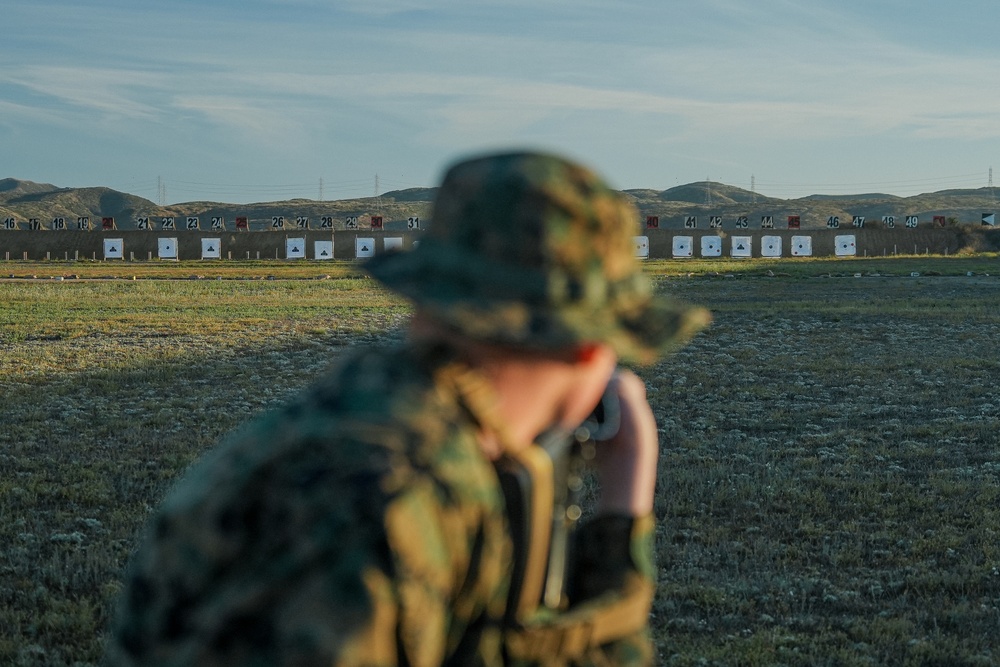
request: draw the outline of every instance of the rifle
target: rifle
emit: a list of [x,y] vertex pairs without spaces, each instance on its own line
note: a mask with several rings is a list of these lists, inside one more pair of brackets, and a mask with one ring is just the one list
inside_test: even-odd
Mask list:
[[506,501],[514,548],[513,574],[507,609],[507,623],[517,626],[540,610],[558,611],[567,609],[566,585],[571,554],[571,535],[582,514],[581,504],[586,466],[595,456],[597,442],[610,439],[617,433],[620,423],[620,407],[618,395],[609,388],[587,420],[573,431],[555,427],[542,434],[536,445],[501,458],[496,466]]

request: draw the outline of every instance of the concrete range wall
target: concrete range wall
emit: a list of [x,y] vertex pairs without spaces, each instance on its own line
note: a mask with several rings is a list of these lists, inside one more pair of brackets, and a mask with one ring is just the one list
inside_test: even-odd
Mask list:
[[358,239],[366,247],[369,239],[373,242],[371,252],[377,254],[385,251],[387,242],[409,248],[420,232],[402,231],[330,231],[308,230],[272,232],[164,231],[110,230],[102,231],[0,231],[0,260],[105,260],[105,239],[121,240],[122,260],[133,261],[159,260],[161,251],[160,239],[176,239],[175,255],[177,260],[199,260],[203,258],[203,239],[218,240],[218,259],[205,261],[288,259],[288,240],[304,240],[303,259],[320,259],[316,254],[316,241],[333,241],[333,259],[348,260],[358,259]]
[[691,241],[691,257],[702,258],[702,238],[707,237],[719,237],[721,241],[721,258],[733,258],[733,237],[750,238],[750,256],[755,258],[765,256],[762,244],[765,237],[778,237],[781,257],[791,258],[796,256],[793,252],[793,238],[798,237],[809,237],[811,247],[806,256],[823,257],[849,254],[848,250],[838,247],[838,240],[854,237],[854,256],[863,257],[920,254],[951,254],[974,251],[979,252],[1000,251],[1000,230],[989,227],[956,226],[944,228],[923,227],[914,229],[905,228],[885,229],[876,228],[804,229],[741,229],[735,230],[701,229],[684,230],[646,229],[640,233],[648,239],[649,259],[668,259],[674,257],[674,243],[676,237],[689,237]]
[[[420,237],[421,231],[358,230],[354,231],[306,230],[265,232],[159,231],[115,230],[101,231],[0,231],[0,260],[105,260],[107,252],[105,240],[116,240],[121,261],[159,261],[162,250],[160,239],[176,240],[174,251],[178,260],[203,260],[203,239],[209,239],[212,250],[218,253],[218,260],[289,259],[289,241],[305,241],[299,258],[313,260],[330,258],[317,256],[317,241],[333,243],[333,260],[352,260],[365,257],[361,250],[377,255],[393,245],[409,249]],[[723,258],[733,257],[733,237],[750,238],[750,257],[766,256],[762,245],[764,238],[779,239],[780,257],[794,258],[793,237],[808,237],[811,248],[804,256],[825,257],[845,254],[844,247],[838,252],[838,241],[854,238],[854,255],[867,257],[918,254],[953,254],[972,251],[1000,251],[1000,229],[965,225],[942,228],[929,227],[884,229],[876,228],[807,229],[746,229],[732,230],[710,229],[645,229],[638,233],[648,244],[649,259],[668,259],[673,258],[677,236],[691,248],[691,257],[702,258],[702,237],[712,237]]]

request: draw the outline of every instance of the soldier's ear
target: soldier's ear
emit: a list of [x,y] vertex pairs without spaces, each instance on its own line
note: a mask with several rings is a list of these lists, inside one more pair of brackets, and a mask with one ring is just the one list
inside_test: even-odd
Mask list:
[[599,351],[600,344],[587,342],[577,346],[574,352],[574,361],[580,363],[590,363],[595,359]]

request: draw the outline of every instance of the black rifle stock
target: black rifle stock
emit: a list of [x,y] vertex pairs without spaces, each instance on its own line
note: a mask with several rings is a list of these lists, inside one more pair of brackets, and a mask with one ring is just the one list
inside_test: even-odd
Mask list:
[[587,462],[594,457],[596,442],[612,438],[619,428],[620,410],[617,394],[608,389],[591,416],[575,430],[554,428],[545,432],[534,446],[502,457],[496,466],[506,500],[514,547],[513,575],[507,610],[507,623],[519,625],[540,609],[563,610],[568,606],[566,587],[571,554],[571,538],[573,530],[582,514],[581,499]]

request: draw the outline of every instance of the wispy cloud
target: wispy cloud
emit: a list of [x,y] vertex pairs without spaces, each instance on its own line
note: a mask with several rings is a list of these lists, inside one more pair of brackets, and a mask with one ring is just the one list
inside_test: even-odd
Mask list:
[[0,74],[0,82],[19,86],[51,99],[47,104],[66,105],[94,110],[109,115],[150,119],[156,117],[158,112],[155,106],[143,100],[144,95],[149,95],[151,91],[164,90],[168,85],[167,77],[159,74],[135,70],[61,66],[28,66],[17,72],[4,75]]
[[[950,9],[914,7],[900,1],[820,0],[710,0],[681,7],[675,2],[584,0],[486,0],[474,3],[457,0],[267,0],[130,4],[119,0],[102,0],[84,5],[58,0],[14,0],[5,13],[11,46],[0,53],[0,126],[30,138],[55,126],[96,142],[114,132],[117,163],[145,163],[151,142],[179,155],[203,154],[234,173],[253,167],[234,156],[293,145],[300,162],[321,163],[334,153],[343,164],[370,163],[372,155],[392,155],[401,170],[432,171],[438,164],[423,164],[464,146],[508,142],[553,143],[612,163],[628,161],[619,154],[641,152],[665,165],[665,155],[713,157],[679,162],[743,165],[778,145],[807,144],[827,162],[865,160],[875,165],[891,138],[894,148],[955,142],[967,147],[1000,137],[994,109],[1000,108],[1000,53],[992,42],[979,49],[939,43],[920,13],[934,11],[934,21],[956,21],[967,34],[977,34],[975,13],[988,5],[978,0]],[[25,151],[21,159],[53,164],[52,156]]]

